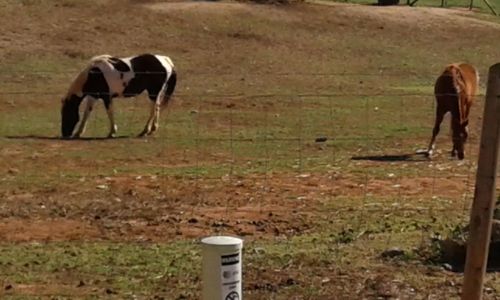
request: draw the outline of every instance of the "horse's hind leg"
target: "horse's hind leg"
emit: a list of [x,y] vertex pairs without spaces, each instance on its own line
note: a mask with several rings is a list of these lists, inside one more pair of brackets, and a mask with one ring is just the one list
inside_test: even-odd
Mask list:
[[159,108],[160,109],[155,111],[155,115],[152,126],[151,131],[151,133],[155,132],[159,127],[159,122],[160,114],[167,108],[170,97],[170,95],[165,95],[164,98],[161,103]]
[[457,156],[461,161],[463,159],[465,154],[464,151],[464,144],[468,134],[467,133],[467,129],[466,124],[460,124],[460,120],[456,117],[452,115],[452,120],[451,124],[452,128],[452,135],[453,147],[451,152],[451,156],[453,157]]
[[451,157],[455,157],[457,153],[458,150],[456,145],[457,143],[456,141],[458,137],[456,135],[458,128],[457,124],[454,122],[456,118],[452,114],[450,122],[450,126],[452,133],[452,149],[450,153]]
[[157,108],[158,105],[156,104],[156,100],[155,102],[151,102],[151,104],[150,115],[146,124],[142,132],[137,136],[142,137],[149,135],[152,131],[153,124],[155,115]]
[[150,113],[150,116],[143,130],[139,135],[139,137],[147,136],[151,134],[157,130],[159,126],[159,119],[160,111],[162,107],[162,102],[165,96],[167,86],[168,85],[164,84],[158,94],[155,96],[150,93],[150,100],[152,101]]
[[436,112],[435,122],[432,134],[432,137],[428,147],[427,154],[428,157],[432,157],[433,151],[435,147],[435,142],[436,138],[439,133],[440,129],[440,126],[442,122],[444,117],[445,111],[444,111],[438,107],[438,108]]

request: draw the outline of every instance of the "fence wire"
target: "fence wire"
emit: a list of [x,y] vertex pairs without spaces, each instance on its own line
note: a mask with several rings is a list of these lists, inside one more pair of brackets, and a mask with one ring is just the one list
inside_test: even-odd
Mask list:
[[[483,93],[477,96],[465,161],[449,160],[447,151],[450,146],[449,125],[445,120],[438,141],[439,154],[432,160],[414,153],[419,148],[425,148],[430,138],[435,113],[434,92],[390,92],[370,89],[354,93],[319,92],[315,93],[198,93],[178,92],[173,95],[182,102],[162,112],[159,132],[154,138],[136,139],[131,132],[128,136],[129,144],[88,140],[85,149],[96,149],[97,153],[105,153],[109,146],[124,152],[116,162],[113,157],[106,159],[79,158],[76,163],[86,178],[160,176],[160,184],[151,189],[167,198],[155,202],[161,208],[148,212],[155,221],[174,215],[178,221],[173,225],[181,238],[189,228],[197,229],[198,235],[215,234],[239,235],[251,239],[273,239],[291,249],[293,237],[308,234],[333,234],[337,243],[345,243],[367,236],[379,234],[387,247],[398,245],[405,236],[402,232],[417,233],[422,241],[432,231],[465,219],[471,202],[478,143]],[[52,116],[39,112],[39,126],[18,132],[14,120],[28,120],[38,113],[36,109],[11,109],[2,123],[4,145],[14,143],[21,147],[25,140],[14,138],[48,134],[43,122],[51,123],[55,131],[49,136],[58,136],[59,101]],[[140,98],[132,101],[116,100],[116,116],[120,116],[119,130],[130,131],[142,129],[149,109]],[[10,103],[29,108],[26,98],[60,96],[61,90],[12,90],[0,90],[0,107],[10,107]],[[89,123],[88,135],[103,134],[107,129],[106,113],[98,106]],[[315,74],[319,76],[398,76],[402,74],[341,74]],[[120,221],[147,220],[146,216],[128,216]],[[32,170],[31,176],[44,176],[43,170]],[[125,197],[118,192],[111,189],[109,197]],[[62,162],[58,173],[70,173]],[[67,147],[77,140],[65,142],[61,147]],[[119,170],[109,175],[110,167]],[[148,207],[148,200],[140,204]],[[213,101],[222,102],[218,107]]]

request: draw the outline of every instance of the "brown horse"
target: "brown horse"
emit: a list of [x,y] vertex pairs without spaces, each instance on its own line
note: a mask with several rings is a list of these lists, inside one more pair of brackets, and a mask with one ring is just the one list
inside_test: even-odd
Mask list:
[[427,150],[427,155],[431,157],[435,146],[435,139],[439,132],[441,123],[445,114],[451,112],[451,123],[453,147],[451,154],[454,158],[456,154],[460,160],[464,158],[464,145],[468,136],[468,121],[469,113],[478,89],[479,75],[477,71],[472,65],[464,63],[449,64],[436,81],[434,91],[437,103],[435,122],[430,143]]

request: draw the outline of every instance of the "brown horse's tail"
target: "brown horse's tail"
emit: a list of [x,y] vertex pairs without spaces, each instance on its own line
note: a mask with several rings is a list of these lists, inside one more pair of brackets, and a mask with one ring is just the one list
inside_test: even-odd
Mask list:
[[452,78],[454,89],[456,90],[458,110],[460,118],[460,124],[466,124],[468,121],[469,106],[468,101],[468,97],[469,97],[467,89],[465,80],[461,70],[458,65],[450,65],[448,70]]

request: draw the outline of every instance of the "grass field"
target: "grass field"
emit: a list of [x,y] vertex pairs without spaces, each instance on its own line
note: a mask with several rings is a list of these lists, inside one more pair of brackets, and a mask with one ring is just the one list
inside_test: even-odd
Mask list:
[[[377,7],[337,3],[303,3],[286,6],[253,5],[249,3],[92,0],[9,0],[0,2],[0,190],[0,298],[5,299],[199,299],[201,288],[201,261],[199,239],[212,234],[238,235],[244,239],[244,299],[459,299],[462,278],[430,260],[429,238],[436,234],[446,234],[467,221],[473,191],[483,103],[482,95],[472,109],[471,134],[464,162],[449,158],[450,143],[448,121],[443,124],[436,158],[430,160],[411,154],[427,145],[434,117],[433,82],[446,63],[465,60],[477,66],[482,76],[481,95],[488,67],[498,61],[500,23],[488,13],[424,7]],[[146,139],[134,138],[143,128],[149,110],[145,95],[133,100],[116,100],[119,139],[105,139],[108,124],[102,103],[93,113],[86,133],[81,140],[59,140],[60,100],[74,76],[91,56],[106,53],[124,57],[144,52],[163,53],[174,59],[180,77],[173,103],[162,116],[159,133]],[[488,274],[484,299],[498,299],[500,284],[497,274]],[[395,246],[405,252],[392,260],[381,258],[382,253]]]

